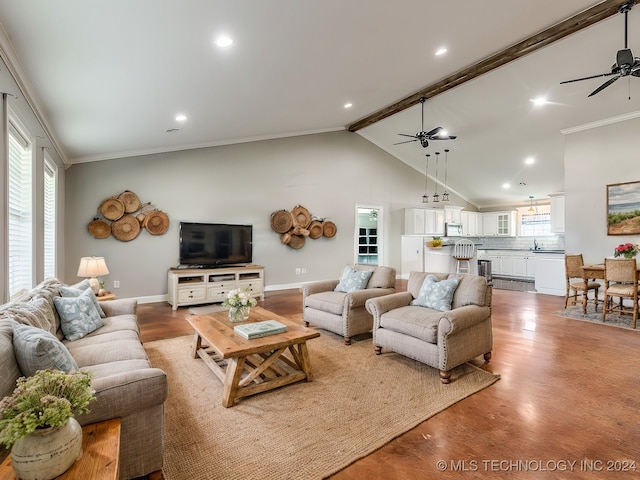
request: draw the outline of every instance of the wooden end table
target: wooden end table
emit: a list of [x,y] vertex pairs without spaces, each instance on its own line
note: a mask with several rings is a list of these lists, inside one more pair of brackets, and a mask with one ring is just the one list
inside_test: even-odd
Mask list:
[[[228,320],[228,311],[223,311],[205,315],[189,315],[185,317],[195,331],[193,350],[194,358],[200,357],[224,385],[222,405],[227,408],[233,406],[236,399],[263,392],[304,380],[312,381],[312,373],[306,341],[321,336],[318,332],[260,307],[252,307],[249,320],[245,322],[233,323]],[[249,340],[245,339],[234,332],[234,326],[239,324],[262,321],[272,319],[287,325],[287,332]]]
[[[83,453],[81,458],[74,463],[68,471],[56,478],[60,480],[83,480],[87,479],[98,480],[117,480],[119,476],[119,458],[120,440],[121,418],[116,418],[101,422],[85,425],[82,429],[83,433],[82,448]],[[0,465],[0,480],[17,480],[16,474],[11,466],[10,454]]]

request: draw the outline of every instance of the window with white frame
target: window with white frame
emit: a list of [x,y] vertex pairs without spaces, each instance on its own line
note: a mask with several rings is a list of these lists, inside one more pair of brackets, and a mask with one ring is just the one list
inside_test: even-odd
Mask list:
[[44,161],[44,206],[43,204],[44,212],[44,278],[56,277],[56,208],[57,186],[57,166],[45,150]]
[[533,212],[529,211],[524,211],[521,216],[520,227],[520,236],[529,236],[533,237],[538,236],[545,236],[552,235],[551,229],[550,206],[537,206]]
[[32,287],[33,263],[32,250],[33,227],[32,216],[33,205],[32,198],[32,143],[23,129],[19,129],[11,119],[9,123],[8,196],[8,251],[9,263],[8,268],[9,294],[10,298],[23,289],[28,289]]

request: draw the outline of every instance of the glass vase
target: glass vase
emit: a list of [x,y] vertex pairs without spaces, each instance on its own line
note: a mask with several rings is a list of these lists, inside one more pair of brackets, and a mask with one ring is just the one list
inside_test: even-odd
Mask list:
[[228,314],[229,320],[234,323],[248,320],[250,312],[250,307],[246,306],[240,307],[230,307]]

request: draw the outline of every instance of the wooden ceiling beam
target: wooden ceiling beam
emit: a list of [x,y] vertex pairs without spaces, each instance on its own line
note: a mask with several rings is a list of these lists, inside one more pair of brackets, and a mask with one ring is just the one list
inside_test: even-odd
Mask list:
[[605,1],[524,40],[468,67],[409,96],[362,119],[347,126],[348,131],[355,132],[419,103],[419,99],[423,97],[428,99],[476,78],[497,68],[547,46],[554,42],[619,13],[620,6],[630,1],[636,5],[640,0],[606,0]]

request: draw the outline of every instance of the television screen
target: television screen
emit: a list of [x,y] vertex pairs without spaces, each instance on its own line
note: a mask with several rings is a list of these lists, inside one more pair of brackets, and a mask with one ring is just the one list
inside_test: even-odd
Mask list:
[[180,256],[179,260],[181,266],[209,268],[227,265],[252,263],[252,225],[216,224],[181,222],[179,244]]

